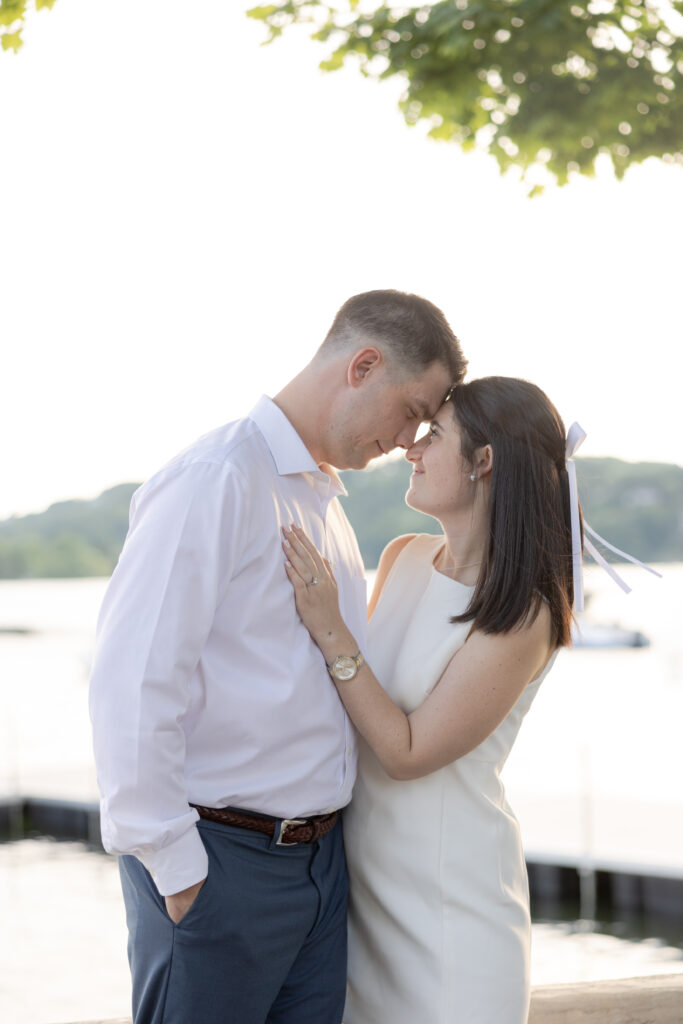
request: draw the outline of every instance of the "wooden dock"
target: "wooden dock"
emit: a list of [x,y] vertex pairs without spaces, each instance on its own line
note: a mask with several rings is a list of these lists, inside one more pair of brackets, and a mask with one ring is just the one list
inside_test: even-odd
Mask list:
[[[604,858],[590,861],[570,854],[527,852],[527,864],[532,905],[535,916],[552,919],[564,917],[561,907],[577,906],[577,917],[594,918],[596,909],[621,918],[653,919],[679,925],[683,935],[683,868]],[[102,850],[99,823],[99,805],[94,802],[35,797],[0,800],[0,841],[41,836],[84,841],[95,850]],[[679,1023],[683,1022],[683,1007]]]

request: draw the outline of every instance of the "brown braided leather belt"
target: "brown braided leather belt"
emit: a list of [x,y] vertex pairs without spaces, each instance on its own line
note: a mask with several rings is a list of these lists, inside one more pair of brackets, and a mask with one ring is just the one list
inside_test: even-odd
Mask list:
[[190,806],[197,810],[201,818],[220,823],[263,833],[271,837],[275,836],[276,828],[279,821],[279,832],[276,845],[286,846],[313,842],[329,833],[335,825],[339,816],[338,810],[324,815],[312,816],[306,819],[278,819],[270,816],[251,814],[245,811],[228,808],[212,808],[190,803]]

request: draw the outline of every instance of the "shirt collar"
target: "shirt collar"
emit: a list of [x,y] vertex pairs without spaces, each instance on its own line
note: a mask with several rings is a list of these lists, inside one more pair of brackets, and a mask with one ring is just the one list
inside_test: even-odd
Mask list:
[[263,436],[270,450],[280,476],[307,473],[330,485],[331,496],[348,494],[335,470],[329,466],[330,473],[323,472],[315,461],[297,432],[283,412],[271,399],[263,395],[248,415],[256,425]]

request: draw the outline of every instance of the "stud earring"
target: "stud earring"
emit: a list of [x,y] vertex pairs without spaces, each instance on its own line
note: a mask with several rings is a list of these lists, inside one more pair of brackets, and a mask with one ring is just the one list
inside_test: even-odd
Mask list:
[[471,475],[470,473],[470,480],[474,482],[475,481],[477,480],[477,476],[476,473],[472,473]]

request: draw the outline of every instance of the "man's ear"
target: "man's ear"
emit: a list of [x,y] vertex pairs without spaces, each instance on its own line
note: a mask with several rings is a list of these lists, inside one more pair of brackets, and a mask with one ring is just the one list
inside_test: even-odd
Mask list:
[[347,372],[347,380],[351,387],[355,387],[360,386],[368,377],[377,372],[384,362],[382,352],[377,348],[369,346],[355,352],[352,357],[348,365]]

